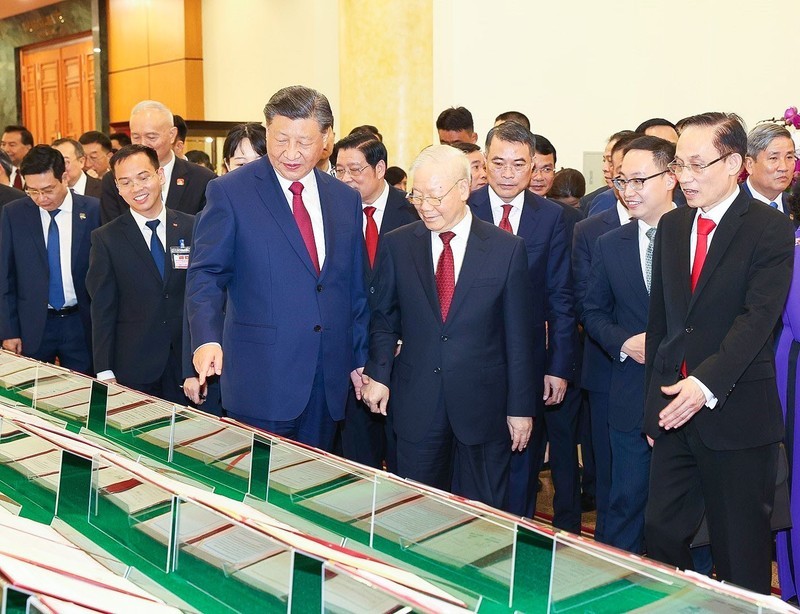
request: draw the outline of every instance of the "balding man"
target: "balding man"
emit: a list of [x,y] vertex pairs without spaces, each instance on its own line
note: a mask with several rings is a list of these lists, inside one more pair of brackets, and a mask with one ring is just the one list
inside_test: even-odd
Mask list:
[[[207,169],[178,158],[173,151],[173,145],[177,135],[173,114],[168,107],[157,101],[147,100],[137,104],[132,110],[130,118],[131,139],[134,144],[146,145],[156,150],[165,179],[162,189],[162,197],[167,207],[175,210],[194,215],[205,207],[205,189],[208,182],[215,177],[214,173]],[[104,224],[118,217],[130,209],[115,186],[113,175],[109,174],[103,177],[103,191],[101,199],[101,215]]]

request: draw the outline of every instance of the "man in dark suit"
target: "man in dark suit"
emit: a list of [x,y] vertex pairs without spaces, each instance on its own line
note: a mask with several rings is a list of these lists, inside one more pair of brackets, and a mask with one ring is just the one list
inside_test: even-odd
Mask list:
[[[155,149],[165,176],[165,182],[162,190],[163,200],[168,208],[194,215],[205,207],[205,192],[207,183],[216,176],[208,169],[177,157],[172,149],[177,133],[171,111],[161,103],[147,100],[139,103],[133,108],[130,118],[131,137],[134,144],[141,144]],[[113,176],[109,174],[103,180],[103,193],[101,199],[102,221],[106,223],[123,214],[129,207],[116,188]]]
[[34,145],[33,134],[23,126],[19,125],[11,125],[5,127],[4,131],[0,140],[0,148],[10,158],[12,165],[12,170],[9,175],[10,185],[17,189],[22,190],[24,186],[24,182],[19,169],[22,160]]
[[[375,261],[380,240],[388,232],[419,219],[414,209],[409,203],[402,192],[388,185],[384,178],[387,164],[387,151],[385,145],[370,133],[356,133],[337,142],[336,174],[339,179],[360,193],[364,215],[363,232],[366,247],[363,265],[364,282],[370,307],[373,309],[379,284],[376,273]],[[379,414],[374,414],[364,405],[356,400],[354,390],[350,389],[345,419],[341,426],[342,448],[345,457],[376,468],[381,468],[385,460],[390,471],[395,471],[394,432],[387,432],[386,418]]]
[[88,374],[92,373],[90,303],[85,284],[89,260],[90,233],[100,225],[98,200],[72,193],[67,185],[64,159],[60,152],[46,145],[33,147],[22,161],[20,172],[24,179],[28,196],[4,206],[0,218],[0,335],[4,349],[43,361],[54,362],[57,357],[62,366]]
[[509,512],[531,517],[535,511],[538,476],[543,461],[546,442],[550,442],[550,461],[554,485],[554,525],[567,530],[579,533],[581,516],[577,451],[577,408],[561,408],[568,381],[574,378],[574,351],[576,324],[574,316],[568,240],[563,210],[560,205],[529,192],[535,146],[534,136],[517,122],[504,122],[494,127],[487,136],[486,144],[489,185],[471,194],[469,203],[475,216],[523,238],[526,245],[531,286],[537,290],[533,309],[535,365],[535,392],[538,420],[532,447],[512,456]]
[[86,174],[83,169],[85,161],[85,153],[80,142],[73,139],[62,138],[53,142],[52,146],[61,152],[64,157],[65,162],[69,188],[76,194],[90,196],[100,199],[102,192],[102,185],[100,180]]
[[164,207],[161,188],[165,178],[154,149],[140,145],[129,145],[112,155],[110,174],[130,208],[123,215],[93,232],[90,263],[86,284],[92,299],[93,355],[98,379],[117,382],[145,393],[181,404],[187,402],[181,387],[182,328],[185,285],[193,227],[193,216]]
[[[399,475],[447,490],[496,507],[506,506],[511,450],[525,450],[529,441],[535,407],[533,302],[523,241],[473,216],[466,202],[470,192],[470,170],[467,158],[455,148],[443,145],[426,148],[412,165],[413,191],[410,198],[422,219],[384,236],[378,259],[379,284],[370,329],[370,359],[365,370],[363,398],[373,411],[386,414],[390,391],[394,428],[397,435],[397,459]],[[402,339],[404,345],[396,357],[397,341]]]
[[786,202],[784,193],[792,183],[797,157],[795,146],[790,133],[785,127],[770,123],[762,123],[752,129],[748,135],[748,146],[744,164],[749,176],[741,187],[746,194],[788,215],[792,212]]
[[587,333],[600,344],[612,362],[609,384],[608,428],[611,451],[611,480],[608,511],[604,527],[604,542],[640,555],[643,551],[644,515],[649,479],[650,447],[642,432],[644,396],[644,343],[647,324],[652,265],[652,253],[658,221],[663,214],[673,209],[672,194],[676,181],[665,166],[674,159],[675,145],[656,137],[644,136],[636,139],[624,149],[620,176],[614,180],[617,188],[624,197],[629,212],[636,220],[599,237],[589,279],[583,316]]
[[222,396],[228,416],[326,450],[332,446],[337,421],[343,419],[350,380],[360,389],[360,375],[367,356],[368,309],[363,276],[364,241],[362,233],[363,215],[358,193],[332,177],[315,169],[332,121],[331,107],[323,94],[301,85],[277,91],[266,105],[267,155],[208,184],[208,205],[200,219],[187,284],[187,303],[195,367],[202,385],[206,376],[221,373]]
[[9,178],[13,171],[13,166],[10,159],[6,153],[0,150],[0,207],[14,200],[25,197],[25,193],[21,190],[11,187]]
[[781,313],[791,279],[794,244],[793,225],[787,217],[744,194],[736,184],[746,152],[747,138],[739,117],[722,113],[708,113],[683,119],[675,159],[668,167],[677,176],[689,205],[662,216],[654,248],[652,289],[646,341],[646,396],[644,430],[654,441],[645,529],[648,556],[668,564],[691,569],[692,563],[688,545],[706,513],[717,578],[764,594],[770,592],[772,543],[769,519],[774,499],[779,443],[783,436],[783,419],[776,386],[771,332]]

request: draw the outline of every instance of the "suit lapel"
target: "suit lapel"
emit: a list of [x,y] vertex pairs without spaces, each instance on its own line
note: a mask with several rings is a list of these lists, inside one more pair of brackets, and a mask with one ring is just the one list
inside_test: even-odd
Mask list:
[[488,187],[483,187],[471,196],[469,201],[474,215],[480,219],[489,223],[493,224],[493,220],[489,197],[488,191]]
[[185,187],[187,170],[186,163],[176,156],[170,181],[170,185],[167,196],[166,205],[168,208],[179,209],[179,205],[183,197]]
[[459,308],[464,302],[469,291],[475,279],[486,261],[486,256],[488,249],[485,242],[486,234],[484,230],[473,218],[468,239],[463,262],[457,280],[453,297],[448,315],[448,322],[451,322],[458,312]]
[[414,244],[410,252],[422,284],[424,292],[427,297],[431,308],[441,323],[441,309],[435,284],[431,242],[431,233],[424,225],[420,224],[414,231]]
[[644,305],[647,311],[649,300],[649,296],[642,273],[638,236],[638,223],[629,223],[623,227],[619,242],[619,251],[614,255],[619,261],[620,268],[628,281],[634,296]]
[[45,270],[49,270],[47,254],[39,208],[32,200],[31,203],[25,209],[25,221],[32,238],[33,242],[45,268]]
[[[334,221],[335,215],[334,207],[336,206],[325,182],[319,178],[324,174],[314,169],[320,201],[323,221],[323,227],[325,246],[325,260],[321,268],[320,275],[320,280],[325,276],[329,268],[328,264],[333,262],[332,257],[336,248],[335,243]],[[303,246],[305,250],[304,242]]]
[[71,262],[73,279],[77,279],[77,273],[76,269],[78,261],[78,254],[86,233],[87,219],[85,202],[80,196],[73,194],[72,229],[71,254]]
[[[149,244],[145,242],[144,236],[129,211],[122,215],[124,219],[121,225],[121,232],[129,243],[132,249],[142,261],[143,265],[156,280],[160,284],[164,284],[156,266],[149,248]],[[166,271],[167,263],[165,255],[165,273]]]
[[170,250],[170,246],[178,246],[183,239],[185,245],[190,245],[191,241],[191,235],[187,236],[187,230],[183,228],[179,221],[178,216],[174,210],[167,209],[166,224],[165,266],[165,277],[164,281],[165,285],[169,283],[171,277],[175,272],[173,269],[173,262]]
[[[676,253],[680,256],[674,261],[679,268],[678,279],[684,280],[681,284],[682,291],[683,306],[689,305],[692,297],[691,286],[691,235],[696,209],[689,207],[685,207],[679,223],[680,225],[675,247]],[[669,249],[668,245],[665,249]]]
[[526,189],[524,198],[523,207],[521,213],[519,226],[516,234],[524,238],[533,236],[535,232],[535,228],[537,223],[537,218],[540,212],[540,208],[533,198],[528,195],[533,193],[529,193]]

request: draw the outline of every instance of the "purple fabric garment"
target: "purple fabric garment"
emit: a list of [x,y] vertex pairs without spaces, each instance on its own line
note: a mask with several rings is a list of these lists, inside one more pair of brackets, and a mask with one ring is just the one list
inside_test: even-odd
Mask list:
[[[798,412],[800,401],[800,368],[793,374],[796,390],[794,407],[787,407],[787,392],[790,385],[789,358],[792,345],[800,342],[800,246],[796,242],[793,277],[783,315],[783,327],[776,350],[776,372],[780,398],[786,420],[788,411],[795,416],[793,432],[786,431],[787,452],[791,453],[788,460],[791,470],[790,497],[790,505],[793,528],[777,533],[777,550],[778,572],[782,599],[787,600],[798,595],[800,584],[800,453],[796,449],[800,444],[800,416]],[[796,237],[800,242],[800,228],[796,232]]]

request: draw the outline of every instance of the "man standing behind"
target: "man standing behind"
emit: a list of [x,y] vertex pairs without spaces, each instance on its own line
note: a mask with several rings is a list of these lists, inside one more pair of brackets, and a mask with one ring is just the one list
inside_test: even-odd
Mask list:
[[88,175],[100,180],[107,174],[110,169],[110,159],[113,153],[112,143],[109,137],[105,134],[95,130],[83,133],[78,140],[84,148],[86,156],[84,170]]
[[25,193],[21,190],[11,187],[10,177],[13,172],[13,166],[8,156],[4,151],[0,150],[0,207],[14,200],[25,197]]
[[130,208],[121,216],[93,233],[90,264],[86,282],[91,298],[94,364],[98,379],[117,382],[150,395],[182,404],[187,401],[181,389],[182,328],[185,284],[194,220],[193,216],[164,208],[161,193],[164,176],[154,149],[139,145],[124,146],[112,157],[110,174]]
[[650,447],[642,432],[644,393],[644,343],[647,324],[653,248],[658,222],[663,214],[673,209],[672,194],[676,180],[666,167],[674,157],[676,147],[667,141],[656,137],[643,136],[634,140],[624,150],[620,176],[613,181],[636,220],[599,237],[592,262],[583,318],[587,333],[600,344],[612,361],[609,385],[608,427],[611,451],[611,478],[608,511],[605,519],[604,542],[639,555],[643,552],[644,516],[649,481]]
[[[339,179],[360,193],[364,215],[363,232],[366,248],[363,266],[364,281],[370,308],[374,308],[377,289],[380,285],[376,275],[375,261],[379,244],[385,234],[404,225],[419,219],[414,209],[407,201],[404,194],[388,185],[384,178],[387,161],[387,152],[384,144],[371,134],[359,133],[344,138],[336,144],[337,150],[336,174]],[[391,472],[395,470],[394,453],[394,432],[388,432],[385,417],[373,413],[356,399],[352,389],[348,397],[346,417],[341,430],[344,457],[380,469],[385,459]]]
[[[397,439],[398,474],[449,491],[453,481],[455,493],[499,508],[507,504],[510,457],[512,450],[525,450],[530,437],[535,406],[533,376],[534,348],[532,291],[529,284],[524,242],[473,216],[466,202],[470,192],[470,169],[464,154],[448,146],[433,146],[424,150],[412,165],[413,189],[410,199],[423,219],[384,236],[379,257],[378,274],[381,281],[370,328],[370,359],[365,370],[363,398],[373,411],[386,414],[391,389],[391,411]],[[395,357],[397,340],[403,339],[402,351]]]
[[441,112],[436,122],[436,126],[440,143],[451,145],[457,142],[476,143],[478,136],[474,131],[474,124],[473,117],[470,111],[464,107],[452,107]]
[[3,207],[0,225],[0,335],[4,349],[43,361],[54,362],[57,357],[63,367],[91,375],[91,326],[89,300],[85,283],[89,260],[90,233],[99,226],[99,204],[96,199],[73,194],[68,188],[64,160],[60,152],[46,145],[33,147],[22,161],[20,171],[25,180],[28,197],[13,202]]
[[736,186],[747,146],[747,137],[738,116],[722,113],[707,113],[682,120],[675,160],[668,166],[680,183],[689,205],[662,216],[654,248],[652,288],[646,342],[646,376],[645,433],[654,440],[645,530],[649,557],[683,568],[693,568],[688,544],[706,513],[717,578],[767,595],[771,589],[771,545],[770,514],[773,506],[779,446],[784,430],[776,383],[771,332],[782,311],[791,279],[794,244],[793,226],[787,217],[748,196]]
[[[179,158],[174,153],[172,149],[177,133],[171,111],[162,103],[148,100],[138,103],[132,110],[130,119],[131,137],[134,144],[141,144],[152,148],[156,151],[165,179],[162,189],[162,197],[166,207],[193,215],[197,214],[205,205],[205,189],[209,181],[215,177],[214,173],[208,169]],[[117,189],[112,175],[103,178],[103,194],[101,200],[102,221],[106,223],[121,215],[129,209],[128,205]]]
[[0,147],[9,157],[13,166],[12,172],[9,178],[11,186],[19,190],[23,189],[24,183],[19,170],[20,165],[25,155],[30,151],[34,144],[33,137],[31,133],[23,126],[15,125],[10,125],[5,128],[0,143]]
[[88,176],[83,169],[85,161],[85,153],[81,144],[77,140],[64,138],[54,141],[52,146],[61,152],[64,157],[69,188],[77,194],[82,195],[91,196],[99,199],[102,192],[101,181],[93,177]]
[[745,158],[745,168],[749,175],[742,188],[750,196],[788,215],[791,211],[784,199],[784,193],[792,183],[797,158],[794,143],[788,130],[775,124],[765,123],[754,127],[748,135],[747,154]]
[[363,277],[364,242],[362,233],[363,215],[358,192],[316,169],[333,117],[327,98],[315,90],[297,85],[277,91],[266,105],[267,155],[208,184],[208,206],[198,222],[194,252],[187,280],[188,313],[195,364],[201,385],[208,375],[221,374],[222,395],[228,415],[236,419],[326,450],[332,447],[336,421],[343,419],[350,377],[360,390],[360,374],[367,357],[368,310]]

